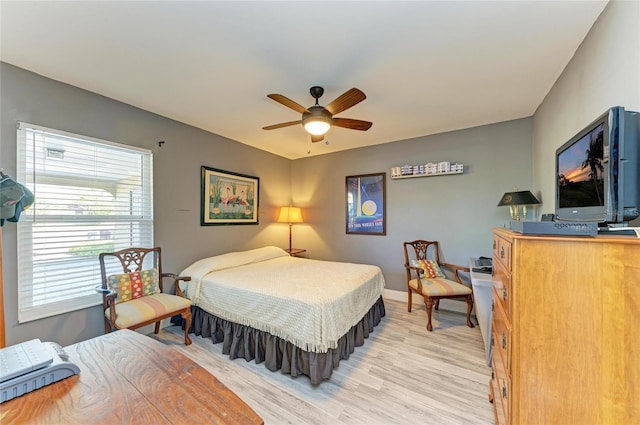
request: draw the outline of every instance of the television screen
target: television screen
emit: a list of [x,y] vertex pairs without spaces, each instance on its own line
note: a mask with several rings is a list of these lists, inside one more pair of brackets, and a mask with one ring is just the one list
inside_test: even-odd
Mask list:
[[608,160],[608,151],[606,156],[604,150],[604,124],[600,124],[588,133],[558,154],[558,182],[558,200],[560,208],[603,206],[606,194],[604,184],[605,159]]

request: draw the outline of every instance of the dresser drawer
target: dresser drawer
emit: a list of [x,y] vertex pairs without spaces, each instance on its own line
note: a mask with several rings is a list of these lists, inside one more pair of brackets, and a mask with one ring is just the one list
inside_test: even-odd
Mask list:
[[499,377],[499,373],[493,365],[491,386],[490,390],[493,401],[494,416],[496,421],[496,425],[503,425],[507,424],[508,413],[508,409],[507,398],[503,396],[503,391],[501,383],[503,379]]
[[500,424],[504,424],[508,423],[509,413],[509,408],[510,386],[511,386],[510,377],[506,371],[502,362],[503,358],[498,350],[494,350],[492,357],[492,377],[491,386],[496,417],[498,418]]
[[505,417],[504,410],[502,404],[502,400],[497,399],[498,393],[498,387],[495,379],[492,379],[489,384],[490,398],[492,405],[494,416],[494,423],[497,425],[501,425],[505,424]]
[[507,319],[511,321],[511,291],[512,287],[511,282],[511,273],[505,270],[502,264],[496,263],[494,260],[493,275],[494,303],[499,303],[501,306]]
[[492,250],[493,248],[492,254],[494,261],[499,259],[499,250],[500,242],[499,242],[501,238],[495,234],[493,236]]
[[498,241],[494,241],[494,245],[496,245],[494,252],[495,256],[501,264],[503,264],[507,271],[511,271],[511,242],[500,237],[494,236]]
[[499,303],[494,305],[492,329],[492,353],[497,351],[500,356],[498,363],[502,364],[504,370],[506,371],[507,375],[510,375],[510,355],[511,335],[510,331],[511,327],[510,323],[504,313]]

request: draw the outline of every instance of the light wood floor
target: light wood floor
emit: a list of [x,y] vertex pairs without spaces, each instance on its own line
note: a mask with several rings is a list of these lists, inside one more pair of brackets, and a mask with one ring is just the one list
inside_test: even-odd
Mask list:
[[297,424],[493,424],[493,412],[487,397],[491,369],[486,366],[482,339],[479,327],[468,328],[463,314],[442,310],[434,312],[433,333],[426,332],[426,313],[423,307],[414,306],[412,314],[406,311],[406,303],[385,299],[386,316],[365,341],[364,346],[358,347],[348,360],[343,360],[330,379],[314,387],[305,376],[293,378],[278,372],[271,372],[263,365],[241,359],[231,360],[221,353],[221,344],[212,344],[211,340],[192,336],[193,345],[184,347],[183,332],[177,327],[164,328],[155,338],[174,347],[208,370],[253,408],[264,420],[266,425]]

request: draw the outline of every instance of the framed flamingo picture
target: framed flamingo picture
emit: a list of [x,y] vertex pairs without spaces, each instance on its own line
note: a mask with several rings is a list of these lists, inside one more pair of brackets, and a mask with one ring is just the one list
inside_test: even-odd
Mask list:
[[259,178],[247,175],[201,166],[201,226],[208,225],[231,225],[258,224]]

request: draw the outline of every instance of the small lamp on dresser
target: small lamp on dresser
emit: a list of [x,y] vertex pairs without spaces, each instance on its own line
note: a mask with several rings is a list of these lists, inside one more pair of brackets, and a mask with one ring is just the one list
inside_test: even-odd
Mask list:
[[289,223],[289,253],[293,252],[292,251],[292,225],[295,223],[301,223],[303,222],[301,213],[301,209],[298,207],[282,207],[278,218],[277,222],[282,223]]
[[[511,218],[512,220],[521,221],[526,220],[527,214],[527,205],[532,205],[539,204],[539,202],[535,196],[529,191],[517,191],[515,192],[508,192],[503,195],[498,205],[499,206],[509,206]],[[520,214],[520,207],[522,207],[522,217]]]

